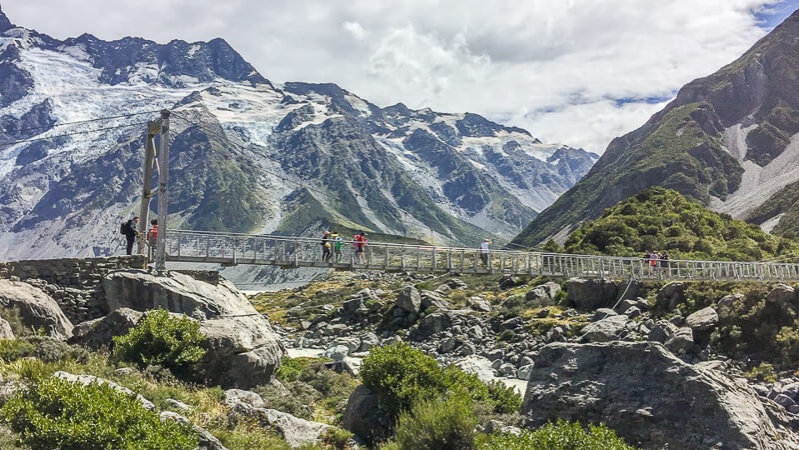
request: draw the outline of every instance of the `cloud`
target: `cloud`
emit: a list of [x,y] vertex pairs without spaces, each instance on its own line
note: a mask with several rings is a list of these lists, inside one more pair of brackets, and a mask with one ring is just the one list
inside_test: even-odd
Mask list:
[[352,35],[355,39],[360,41],[365,39],[367,35],[366,31],[359,23],[350,21],[345,21],[342,25],[343,29]]
[[111,7],[103,0],[30,0],[5,4],[4,11],[13,22],[62,39],[88,32],[108,41],[132,34],[164,43],[176,38],[191,41],[224,38],[265,76],[273,81],[333,82],[382,107],[401,102],[413,108],[429,107],[444,112],[472,112],[529,129],[534,136],[601,153],[613,137],[629,132],[646,121],[662,104],[651,99],[671,99],[679,88],[691,80],[711,74],[746,51],[778,21],[799,4],[799,0],[672,0],[661,2],[634,0],[495,0],[407,0],[396,2],[307,0],[299,2],[228,0],[166,0],[150,5],[133,0],[116,0]]

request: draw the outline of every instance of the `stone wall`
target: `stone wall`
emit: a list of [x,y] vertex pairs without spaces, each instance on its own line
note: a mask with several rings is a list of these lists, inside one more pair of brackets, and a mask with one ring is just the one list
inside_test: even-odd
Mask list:
[[103,291],[101,280],[110,271],[130,269],[142,269],[145,265],[145,258],[143,255],[119,256],[101,258],[79,258],[0,262],[0,278],[20,280],[41,288],[56,300],[65,314],[74,324],[104,316],[107,312],[101,310],[105,295]]

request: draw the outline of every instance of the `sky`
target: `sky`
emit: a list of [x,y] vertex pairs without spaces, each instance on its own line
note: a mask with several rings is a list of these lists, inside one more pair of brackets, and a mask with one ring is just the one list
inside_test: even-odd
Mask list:
[[482,0],[306,0],[289,2],[274,0],[162,0],[155,2],[131,0],[0,0],[0,6],[12,23],[62,40],[88,33],[107,41],[134,35],[163,44],[175,39],[193,42],[223,38],[264,76],[276,84],[287,82],[333,83],[383,108],[400,102],[413,109],[429,108],[441,112],[479,114],[503,124],[525,128],[544,142],[563,144],[602,154],[610,141],[637,128],[669,102],[686,82],[711,74],[738,57],[799,7],[799,0],[496,0],[489,2]]

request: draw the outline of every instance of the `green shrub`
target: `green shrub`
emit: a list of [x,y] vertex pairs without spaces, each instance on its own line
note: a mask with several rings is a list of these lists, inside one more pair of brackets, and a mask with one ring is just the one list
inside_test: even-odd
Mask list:
[[449,393],[461,394],[497,413],[516,412],[521,406],[521,397],[511,389],[496,384],[486,385],[475,374],[468,374],[453,365],[444,369],[431,357],[405,343],[398,343],[372,350],[364,360],[361,375],[364,385],[377,395],[384,409],[393,420],[400,412],[409,410],[417,401],[441,399]]
[[183,373],[191,365],[201,360],[206,351],[201,347],[205,339],[200,331],[198,322],[185,317],[173,317],[165,310],[159,309],[148,312],[127,335],[114,337],[114,347],[113,354],[114,358],[136,363],[143,367],[149,365],[158,365],[168,368],[177,373]]
[[423,398],[436,398],[447,389],[443,370],[435,360],[404,342],[399,343],[373,349],[368,356],[364,358],[361,370],[361,377],[365,386],[379,397],[381,405],[391,418],[395,418],[399,415],[400,411],[409,409],[416,400]]
[[55,338],[44,336],[30,335],[15,339],[0,339],[0,359],[10,362],[27,357],[34,357],[45,362],[70,361],[85,363],[89,357],[89,353],[81,347],[73,346]]
[[395,448],[402,450],[468,450],[474,448],[474,429],[477,424],[477,420],[471,408],[471,400],[466,395],[455,395],[443,402],[432,399],[420,401],[411,409],[400,414],[395,436]]
[[776,382],[778,378],[773,366],[768,363],[760,363],[759,365],[752,368],[744,374],[747,379],[770,383]]
[[482,450],[527,450],[531,449],[566,450],[635,450],[616,435],[614,431],[602,425],[590,425],[586,431],[579,423],[569,423],[558,419],[558,423],[551,423],[532,431],[524,431],[518,436],[511,434],[502,434],[480,435],[477,439],[477,449]]
[[92,450],[111,449],[193,450],[197,445],[197,438],[189,428],[173,422],[162,422],[155,413],[145,410],[135,395],[126,395],[115,390],[107,385],[95,383],[85,386],[54,377],[50,377],[35,384],[7,402],[0,410],[0,417],[10,425],[13,431],[20,433],[22,443],[34,449]]

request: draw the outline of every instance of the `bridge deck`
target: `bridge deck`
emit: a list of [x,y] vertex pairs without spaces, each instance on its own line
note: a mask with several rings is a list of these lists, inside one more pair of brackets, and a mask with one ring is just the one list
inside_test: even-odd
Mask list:
[[329,262],[323,261],[321,240],[314,238],[169,230],[164,236],[168,261],[196,263],[214,263],[228,266],[241,264],[278,266],[285,268],[308,267],[341,270],[376,270],[392,272],[407,272],[485,274],[497,273],[596,278],[630,278],[716,280],[774,280],[785,281],[799,279],[799,264],[787,263],[676,260],[651,268],[649,259],[497,250],[490,250],[484,265],[479,249],[376,243],[369,242],[363,253],[364,260],[358,263],[352,241],[345,242],[339,255],[334,253]]

